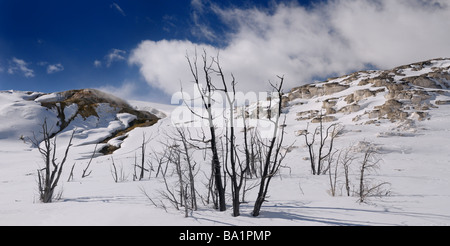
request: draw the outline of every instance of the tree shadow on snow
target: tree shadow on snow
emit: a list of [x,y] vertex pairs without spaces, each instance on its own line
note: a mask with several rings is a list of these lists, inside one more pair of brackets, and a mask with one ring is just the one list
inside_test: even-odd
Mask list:
[[[423,219],[429,222],[435,220],[445,221],[450,222],[450,216],[438,214],[401,211],[373,210],[369,209],[342,208],[338,207],[314,207],[306,206],[284,205],[277,205],[273,206],[265,206],[260,216],[261,218],[278,219],[293,221],[298,222],[299,226],[307,224],[316,223],[319,225],[346,226],[403,226],[408,217],[416,219]],[[388,222],[379,222],[385,219],[373,219],[378,216],[383,216],[383,218],[390,218]],[[393,221],[398,221],[398,223],[392,222]]]

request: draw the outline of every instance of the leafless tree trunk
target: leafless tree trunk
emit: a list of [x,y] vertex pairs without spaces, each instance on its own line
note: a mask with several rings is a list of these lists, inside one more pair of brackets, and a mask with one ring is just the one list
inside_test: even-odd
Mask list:
[[97,146],[99,144],[96,144],[94,148],[94,150],[89,161],[87,166],[86,167],[83,171],[82,176],[82,178],[84,178],[90,175],[92,171],[92,170],[87,173],[87,172],[94,157],[96,152]]
[[112,165],[112,166],[114,170],[111,170],[111,172],[113,179],[116,183],[119,181],[118,172],[113,158],[111,155]]
[[[221,66],[219,62],[219,57],[212,60],[216,66],[215,73],[221,78],[223,89],[215,89],[223,92],[226,98],[228,113],[225,139],[226,143],[224,158],[225,156],[224,164],[227,174],[230,178],[231,183],[233,215],[235,217],[240,215],[240,197],[243,184],[246,177],[245,173],[247,172],[249,159],[249,155],[248,144],[245,149],[246,157],[245,161],[241,161],[238,154],[238,150],[236,145],[235,124],[234,122],[235,118],[234,111],[236,107],[236,82],[232,73],[231,75],[232,79],[231,84],[231,91],[229,88],[227,83]],[[247,136],[246,127],[244,127],[244,136]]]
[[71,146],[72,146],[72,140],[75,133],[75,129],[72,133],[68,144],[65,150],[63,158],[61,162],[57,163],[56,152],[57,145],[56,142],[56,135],[52,141],[46,120],[45,119],[42,126],[43,142],[42,140],[43,148],[35,136],[31,142],[37,147],[43,158],[45,164],[44,168],[38,170],[38,187],[40,195],[40,200],[45,203],[51,203],[53,198],[54,191],[58,183]]
[[313,133],[311,143],[308,139],[308,134],[309,134],[308,130],[308,126],[306,130],[303,134],[305,138],[305,142],[308,148],[310,159],[311,170],[313,175],[315,175],[316,174],[315,159],[314,145],[316,133],[318,129],[318,128],[315,129],[317,130]]
[[146,145],[145,132],[143,134],[143,139],[141,147],[141,164],[140,169],[141,169],[140,173],[139,180],[142,180],[144,176],[144,172],[145,168],[144,169],[145,157],[145,149]]
[[72,166],[69,176],[67,180],[67,182],[73,181],[73,174],[74,168],[76,164],[75,162]]
[[286,153],[282,153],[281,149],[284,137],[284,129],[281,129],[281,134],[278,132],[280,128],[279,123],[280,118],[282,110],[282,88],[284,80],[283,76],[278,78],[280,78],[280,84],[277,86],[271,85],[276,91],[278,98],[278,112],[276,117],[274,121],[272,120],[274,124],[274,129],[273,134],[267,146],[260,138],[259,144],[263,146],[264,150],[262,157],[265,158],[262,160],[263,166],[263,172],[260,178],[259,190],[252,214],[254,217],[259,216],[262,205],[266,198],[270,182],[272,178],[278,171],[284,158]]
[[171,183],[169,174],[165,171],[161,171],[165,186],[165,190],[161,191],[160,192],[164,200],[168,200],[177,210],[184,208],[186,218],[188,216],[190,211],[196,211],[198,207],[197,204],[197,192],[195,184],[195,180],[197,164],[192,158],[192,152],[190,149],[191,144],[188,142],[186,134],[187,129],[177,128],[175,135],[167,135],[167,143],[162,143],[164,147],[163,153],[155,154],[159,163],[157,164],[161,167],[163,163],[166,163],[166,169],[170,163],[173,171],[176,176],[176,183]]
[[[339,161],[341,156],[340,157],[341,152],[339,155],[337,161],[334,161],[334,155],[335,155],[337,151],[328,156],[328,171],[330,187],[330,191],[332,196],[335,196],[336,194],[336,186],[337,182],[338,172]],[[333,170],[332,166],[334,162],[334,170]]]
[[347,194],[347,196],[350,196],[350,177],[349,179],[350,166],[352,163],[356,158],[355,157],[351,155],[351,148],[347,148],[344,153],[342,157],[341,158],[342,150],[339,156],[341,160],[340,160],[342,164],[344,171],[345,183],[345,187]]
[[[217,147],[217,142],[216,129],[213,123],[214,117],[212,110],[212,95],[214,91],[214,86],[210,74],[214,72],[212,68],[212,63],[208,64],[205,50],[203,57],[203,70],[205,78],[206,86],[205,88],[201,88],[198,70],[197,65],[197,56],[195,56],[195,60],[193,62],[187,55],[186,57],[192,74],[199,93],[200,93],[203,105],[207,113],[207,117],[199,116],[204,119],[208,121],[211,138],[210,140],[212,157],[211,164],[213,168],[213,173],[214,177],[215,187],[218,193],[219,211],[226,211],[225,190],[222,181],[222,170]],[[192,111],[193,114],[199,115]]]
[[390,183],[384,182],[378,184],[374,184],[369,181],[367,176],[372,172],[376,171],[379,167],[378,163],[382,160],[377,157],[377,153],[373,146],[370,146],[365,150],[363,159],[361,163],[360,169],[359,186],[359,193],[358,191],[359,198],[359,202],[365,202],[367,197],[374,196],[384,196],[389,194],[390,190],[382,188]]
[[122,182],[126,181],[128,177],[128,175],[126,175],[123,169],[123,165],[120,166],[118,170],[115,164],[115,162],[113,156],[111,156],[112,164],[111,174],[115,183]]
[[[313,133],[309,132],[308,127],[302,134],[305,138],[305,142],[308,148],[309,152],[310,159],[311,169],[313,175],[320,175],[325,173],[322,169],[325,162],[332,152],[334,147],[334,143],[335,139],[342,130],[337,123],[329,125],[326,129],[323,124],[323,116],[322,113],[319,117],[319,126],[315,129]],[[319,140],[317,154],[315,151],[315,144],[317,135],[319,136]],[[312,139],[308,139],[310,135]]]
[[184,159],[186,162],[186,167],[188,175],[188,185],[185,186],[190,188],[188,193],[187,189],[185,193],[189,194],[189,196],[186,196],[186,200],[190,199],[191,208],[193,211],[197,210],[197,201],[196,194],[197,192],[195,186],[195,176],[194,171],[196,167],[196,163],[195,162],[192,158],[190,151],[189,153],[188,140],[186,134],[184,130],[180,128],[176,128],[181,141],[183,147],[182,154],[184,154]]

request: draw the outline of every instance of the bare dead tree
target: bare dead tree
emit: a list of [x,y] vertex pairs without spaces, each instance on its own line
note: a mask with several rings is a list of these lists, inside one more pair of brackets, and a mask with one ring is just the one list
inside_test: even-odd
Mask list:
[[118,173],[113,157],[111,157],[113,170],[111,170],[111,172],[113,179],[116,183],[119,181]]
[[197,195],[198,193],[196,189],[195,178],[198,172],[197,168],[197,164],[192,157],[192,152],[190,149],[191,144],[187,140],[187,136],[186,129],[176,128],[176,133],[171,135],[167,135],[166,142],[161,144],[165,145],[162,152],[155,155],[159,161],[158,165],[161,166],[166,162],[166,170],[169,164],[173,172],[161,171],[162,176],[166,189],[159,192],[164,201],[169,201],[177,210],[184,209],[186,218],[190,212],[197,210]]
[[76,164],[75,162],[72,166],[69,176],[67,180],[67,182],[69,182],[73,181],[73,174],[74,168]]
[[[281,151],[284,138],[284,130],[282,126],[280,134],[280,126],[279,121],[281,116],[282,108],[282,88],[284,80],[284,77],[279,77],[280,83],[276,86],[271,84],[275,91],[278,97],[277,107],[278,111],[275,120],[271,119],[274,125],[273,133],[267,145],[260,137],[259,144],[263,147],[264,151],[262,157],[265,158],[261,160],[263,173],[260,179],[259,190],[252,214],[254,217],[259,216],[262,205],[266,198],[269,186],[271,180],[278,172],[287,152],[284,153]],[[283,127],[286,124],[282,124]]]
[[156,203],[153,200],[150,195],[145,189],[145,188],[141,186],[140,188],[139,188],[141,192],[155,207],[158,207]]
[[349,178],[350,170],[350,166],[356,158],[355,156],[351,154],[351,148],[347,148],[346,150],[340,152],[339,156],[340,162],[342,165],[344,171],[345,183],[345,187],[347,194],[347,196],[350,196],[350,176]]
[[[181,128],[176,128],[179,137],[182,144],[182,149],[181,153],[184,155],[184,159],[186,163],[187,174],[188,180],[188,184],[186,184],[186,191],[185,190],[186,195],[185,200],[190,200],[191,208],[193,211],[197,210],[197,201],[196,194],[197,192],[195,186],[195,179],[196,173],[195,175],[194,171],[196,168],[197,163],[193,160],[188,146],[189,144],[186,135],[185,130]],[[189,189],[188,191],[187,189],[188,187]]]
[[144,172],[145,170],[144,166],[145,160],[145,151],[146,143],[145,132],[143,132],[143,140],[141,146],[141,164],[140,169],[141,169],[140,173],[139,180],[142,180],[144,176]]
[[87,166],[86,167],[83,171],[82,176],[82,178],[84,178],[90,175],[92,171],[92,170],[88,172],[87,172],[94,157],[96,152],[97,146],[99,144],[96,144],[94,148],[94,150],[89,161]]
[[[163,171],[162,176],[166,190],[160,191],[160,193],[164,200],[168,200],[178,211],[180,208],[180,203],[177,198],[173,190],[173,189],[169,183],[167,175],[167,173]],[[167,157],[170,163],[175,163],[176,166],[179,159],[179,155],[177,153],[173,153],[173,148],[169,146],[168,147],[170,148],[165,148],[165,150],[169,153]],[[165,207],[164,203],[162,201],[163,206]]]
[[[243,200],[245,196],[244,192],[249,190],[245,187],[248,176],[260,176],[260,191],[254,209],[254,216],[258,216],[261,206],[265,199],[271,179],[278,171],[286,153],[281,150],[284,133],[278,134],[281,111],[282,88],[284,77],[279,77],[280,81],[279,85],[275,86],[271,84],[278,98],[277,105],[275,105],[276,116],[272,118],[272,108],[273,98],[270,98],[270,104],[267,109],[268,119],[274,126],[273,138],[264,141],[255,128],[251,134],[245,123],[245,114],[244,118],[244,147],[239,147],[236,143],[235,117],[236,101],[236,81],[233,73],[230,80],[226,81],[218,56],[208,59],[204,50],[203,59],[203,70],[205,86],[201,85],[197,63],[197,55],[192,59],[186,55],[189,67],[206,114],[199,114],[184,101],[185,104],[194,115],[208,122],[210,136],[207,140],[203,137],[203,142],[207,142],[210,147],[212,159],[210,185],[214,182],[215,189],[210,191],[213,202],[217,202],[220,211],[226,211],[225,196],[226,182],[231,181],[231,197],[233,208],[233,216],[240,216],[241,194]],[[222,113],[226,118],[225,136],[220,137],[214,124],[215,116],[212,111],[213,93],[223,93],[227,107]],[[220,83],[214,85],[212,79],[214,75],[219,78]],[[259,119],[259,107],[256,113]],[[220,168],[222,163],[224,168]]]
[[[215,64],[215,68],[213,70],[220,79],[222,83],[222,88],[216,88],[216,91],[220,91],[225,94],[228,112],[227,122],[225,138],[224,162],[225,169],[231,182],[231,188],[233,212],[233,216],[235,217],[240,215],[240,201],[241,191],[246,177],[245,173],[247,172],[249,166],[248,164],[250,160],[248,146],[247,144],[244,150],[246,155],[244,160],[239,159],[238,149],[236,145],[235,121],[235,116],[234,111],[236,107],[236,81],[234,75],[230,74],[232,79],[229,86],[226,80],[225,76],[219,61],[218,55],[216,58],[212,58],[213,63]],[[246,127],[244,127],[244,134],[246,137]]]
[[379,167],[379,163],[381,159],[377,157],[377,152],[373,146],[368,146],[364,153],[364,156],[360,166],[359,185],[359,189],[358,194],[360,203],[365,202],[367,197],[374,196],[385,196],[389,194],[390,190],[383,187],[390,184],[386,182],[377,183],[373,183],[369,180],[368,175],[372,172],[376,171]]
[[340,156],[341,152],[339,155],[337,161],[334,161],[334,157],[337,152],[338,151],[336,151],[329,155],[328,160],[328,172],[330,187],[330,192],[332,196],[335,196],[336,194],[336,188],[338,176],[338,171]]
[[[154,150],[152,152],[152,158],[154,162],[158,165],[155,177],[158,177],[161,172],[164,176],[167,171],[168,165],[168,159],[166,155],[169,153],[167,151],[163,151],[162,153],[160,153]],[[165,164],[165,167],[162,166]]]
[[[334,142],[336,138],[342,130],[342,128],[339,124],[335,123],[327,127],[324,127],[323,122],[323,116],[322,113],[319,117],[319,124],[316,128],[312,133],[308,131],[309,123],[306,130],[301,133],[305,138],[305,144],[307,145],[310,157],[311,171],[313,175],[320,175],[326,173],[323,169],[325,162],[332,152],[334,147]],[[315,149],[316,138],[318,135],[318,150]]]
[[208,121],[208,125],[210,133],[210,146],[212,157],[211,163],[212,167],[212,171],[214,176],[214,181],[216,190],[218,194],[218,207],[220,211],[226,211],[225,190],[222,179],[222,170],[218,152],[216,129],[213,123],[214,117],[212,110],[213,96],[215,89],[212,81],[211,74],[215,72],[212,68],[213,62],[208,62],[206,55],[206,51],[204,51],[203,57],[203,69],[205,81],[206,84],[203,88],[200,82],[199,74],[197,64],[197,55],[195,55],[193,62],[190,57],[186,56],[190,69],[192,75],[197,89],[200,94],[203,105],[207,113],[206,117],[202,115],[199,115],[191,109],[191,112],[200,117]]
[[118,170],[115,164],[115,162],[113,156],[111,156],[112,166],[111,170],[111,174],[115,183],[123,182],[127,180],[127,176],[124,171],[123,169],[123,165],[120,166]]
[[72,146],[72,140],[75,133],[75,129],[72,133],[68,144],[65,150],[63,158],[60,162],[57,161],[56,152],[57,144],[56,140],[56,136],[52,139],[46,120],[45,119],[42,125],[42,131],[43,139],[42,144],[37,140],[36,136],[31,140],[32,144],[37,147],[43,158],[45,165],[43,168],[38,170],[38,188],[40,196],[40,200],[44,203],[51,203],[54,197],[54,191],[58,183],[71,146]]
[[[149,138],[146,138],[145,132],[143,132],[142,142],[140,146],[141,155],[140,164],[137,163],[137,156],[135,153],[133,168],[133,181],[137,180],[141,181],[144,177],[145,172],[149,172],[149,177],[150,179],[151,172],[153,167],[152,166],[151,161],[145,159],[146,151],[146,147],[148,143],[153,139]],[[145,164],[149,165],[149,169],[145,168]],[[137,168],[139,168],[139,178],[137,172]]]

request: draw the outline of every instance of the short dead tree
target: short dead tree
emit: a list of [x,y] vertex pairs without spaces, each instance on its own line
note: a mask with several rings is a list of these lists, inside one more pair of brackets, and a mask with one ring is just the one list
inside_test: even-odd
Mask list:
[[371,173],[376,172],[379,168],[379,163],[381,159],[377,157],[377,152],[373,146],[370,146],[365,150],[363,159],[361,163],[360,169],[359,182],[359,188],[358,195],[360,204],[361,203],[365,202],[368,197],[378,197],[385,196],[389,195],[390,191],[386,186],[389,186],[389,183],[385,182],[378,183],[372,182],[369,176]]
[[68,144],[65,150],[63,159],[59,162],[57,161],[56,152],[57,144],[56,140],[56,136],[52,138],[46,120],[45,120],[42,126],[42,132],[43,138],[42,143],[37,139],[35,134],[33,139],[30,139],[31,143],[36,147],[37,147],[43,158],[45,165],[42,169],[37,169],[38,179],[38,187],[40,200],[44,203],[51,203],[54,197],[54,191],[58,183],[71,146],[72,146],[72,140],[75,133],[75,129],[72,133]]
[[325,163],[333,152],[334,144],[335,140],[343,129],[339,124],[335,123],[327,127],[323,123],[323,115],[319,115],[319,124],[313,132],[309,131],[308,126],[306,130],[302,131],[301,135],[305,137],[305,143],[308,148],[309,154],[309,158],[311,166],[311,171],[313,175],[321,175],[326,173],[326,168],[324,171],[323,168],[325,167]]
[[[154,156],[158,156],[159,161],[158,165],[160,166],[164,163],[166,164],[166,168],[161,172],[165,187],[165,189],[159,192],[163,199],[163,200],[168,201],[178,210],[184,209],[185,215],[187,218],[190,213],[197,210],[197,196],[198,192],[195,185],[195,178],[199,170],[196,161],[192,158],[193,152],[191,148],[195,148],[188,140],[188,130],[184,128],[176,128],[176,132],[172,135],[167,135],[167,143],[161,143],[164,147],[161,153]],[[163,201],[161,201],[162,206],[166,207]],[[168,172],[169,165],[171,170]]]

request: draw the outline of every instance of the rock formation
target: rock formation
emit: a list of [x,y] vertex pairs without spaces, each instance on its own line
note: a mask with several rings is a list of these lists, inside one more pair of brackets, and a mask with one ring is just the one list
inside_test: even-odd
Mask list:
[[450,59],[440,58],[397,67],[391,70],[377,71],[363,71],[317,83],[309,84],[294,88],[286,95],[284,101],[284,105],[301,104],[305,110],[296,113],[298,121],[306,121],[317,122],[317,116],[322,114],[327,121],[337,120],[339,115],[352,115],[354,122],[365,124],[374,124],[382,120],[387,120],[391,122],[399,122],[407,120],[416,120],[421,121],[429,118],[429,111],[442,105],[450,105]]

